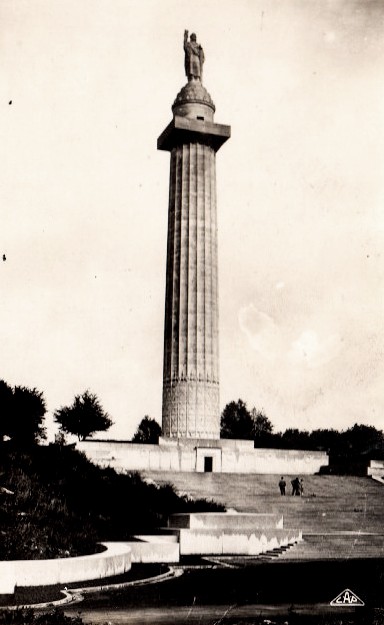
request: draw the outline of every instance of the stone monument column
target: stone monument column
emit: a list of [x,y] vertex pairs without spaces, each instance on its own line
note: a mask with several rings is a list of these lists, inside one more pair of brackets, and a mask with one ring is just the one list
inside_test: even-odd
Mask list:
[[188,82],[180,91],[172,107],[173,119],[158,139],[158,149],[170,151],[170,171],[164,343],[162,433],[164,437],[181,438],[220,439],[218,321],[218,281],[216,183],[215,160],[217,151],[230,135],[230,127],[214,123],[215,104],[201,82],[204,54],[193,33],[188,42],[188,30],[184,36],[185,66]]

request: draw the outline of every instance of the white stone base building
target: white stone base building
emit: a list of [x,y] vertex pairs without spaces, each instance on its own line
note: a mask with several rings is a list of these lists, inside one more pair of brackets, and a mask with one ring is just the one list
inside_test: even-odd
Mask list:
[[93,462],[101,466],[109,466],[119,471],[152,471],[203,472],[269,474],[313,474],[318,472],[322,466],[328,465],[328,457],[326,452],[316,451],[254,448],[252,440],[220,439],[216,440],[188,439],[170,439],[160,438],[159,444],[138,444],[122,441],[87,440],[77,444],[77,448],[84,453]]

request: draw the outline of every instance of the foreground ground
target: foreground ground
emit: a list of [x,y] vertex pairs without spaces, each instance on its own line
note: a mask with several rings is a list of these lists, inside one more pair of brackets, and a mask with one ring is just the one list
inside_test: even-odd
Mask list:
[[172,608],[137,609],[129,610],[121,609],[101,611],[94,610],[82,615],[82,622],[91,625],[214,625],[383,625],[384,617],[381,610],[375,610],[369,613],[359,614],[355,611],[343,610],[338,612],[326,610],[321,606],[306,605],[292,610],[291,606],[286,606],[282,609],[278,609],[268,606],[193,606],[180,608],[176,611]]
[[[211,498],[239,511],[256,512],[281,512],[284,516],[285,526],[302,528],[305,541],[274,558],[226,558],[221,560],[236,567],[202,569],[191,566],[180,578],[161,584],[87,598],[79,607],[85,622],[141,625],[145,623],[161,623],[165,625],[183,625],[194,622],[203,625],[256,623],[261,618],[283,623],[341,623],[360,623],[381,625],[384,621],[384,564],[383,555],[384,533],[384,493],[383,486],[367,478],[324,476],[309,476],[305,478],[305,494],[303,498],[279,495],[277,484],[279,476],[261,476],[212,474],[146,474],[146,478],[158,482],[171,481],[179,492]],[[359,607],[331,607],[330,602],[346,588],[351,589],[366,605]]]
[[[373,612],[380,613],[384,605],[383,581],[384,577],[383,561],[359,559],[341,562],[330,561],[311,563],[298,562],[264,563],[241,569],[210,569],[188,570],[182,576],[171,581],[153,585],[129,588],[111,593],[100,593],[96,596],[88,597],[79,605],[66,609],[67,614],[80,614],[86,623],[132,623],[139,625],[144,623],[185,624],[191,622],[203,625],[217,623],[253,623],[256,617],[272,615],[286,616],[289,623],[294,623],[293,615],[332,615],[339,618],[348,616],[349,622],[370,622]],[[344,588],[351,588],[363,601],[365,605],[361,607],[331,607],[330,603]]]

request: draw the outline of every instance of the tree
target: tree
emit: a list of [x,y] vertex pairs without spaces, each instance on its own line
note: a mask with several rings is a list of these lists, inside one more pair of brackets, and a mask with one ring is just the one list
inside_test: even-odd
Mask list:
[[45,400],[42,393],[35,388],[31,389],[21,386],[10,387],[7,383],[2,380],[0,382],[0,437],[9,436],[14,444],[21,446],[27,446],[38,443],[41,440],[46,438],[46,431],[43,424],[46,411],[46,407]]
[[375,452],[376,449],[382,449],[384,441],[383,432],[372,426],[368,426],[361,424],[354,424],[354,426],[345,431],[340,434],[340,451],[341,451],[350,455],[369,454],[371,452]]
[[28,445],[32,443],[36,443],[46,438],[46,430],[43,424],[44,416],[46,412],[46,407],[45,400],[42,393],[35,388],[29,389],[23,386],[15,386],[13,392],[12,424],[10,428],[9,435],[12,439],[24,445]]
[[87,390],[81,395],[76,395],[73,404],[68,407],[62,407],[54,412],[54,420],[59,424],[62,431],[67,433],[76,435],[79,440],[83,440],[87,437],[91,437],[95,432],[108,430],[113,423],[109,416],[103,409],[96,395]]
[[13,399],[13,390],[4,380],[0,380],[0,442],[4,436],[8,434],[11,421],[11,415]]
[[270,444],[273,437],[272,435],[273,427],[270,421],[262,411],[257,411],[256,408],[252,408],[251,414],[253,421],[253,437],[255,442],[255,446],[258,447],[268,446]]
[[67,443],[67,441],[65,433],[61,430],[59,432],[55,434],[54,443],[56,445],[59,447],[65,447]]
[[148,416],[145,416],[140,423],[137,430],[132,439],[132,443],[151,444],[158,444],[159,437],[161,434],[161,428],[157,421],[153,419]]
[[232,401],[225,406],[221,416],[221,438],[249,439],[253,439],[254,430],[253,429],[253,419],[251,414],[248,410],[246,404],[240,399],[236,402]]
[[313,430],[310,434],[311,449],[320,450],[332,451],[336,451],[340,444],[342,434],[338,431],[334,429],[316,429],[318,430]]
[[287,449],[298,449],[305,450],[312,449],[309,432],[304,430],[302,431],[296,428],[287,428],[280,438],[281,443],[281,447]]

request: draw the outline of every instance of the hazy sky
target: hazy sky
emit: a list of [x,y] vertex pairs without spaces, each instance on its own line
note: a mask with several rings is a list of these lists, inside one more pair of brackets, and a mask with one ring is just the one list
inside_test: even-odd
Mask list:
[[0,378],[43,390],[51,412],[88,388],[97,394],[116,424],[108,436],[130,438],[144,414],[161,420],[162,372],[169,154],[156,151],[156,139],[171,119],[171,104],[185,82],[182,44],[184,28],[194,31],[205,52],[204,83],[216,105],[215,122],[232,125],[232,136],[217,155],[219,255],[221,405],[239,397],[267,414],[276,428],[348,427],[357,421],[384,428],[383,332],[384,72],[384,3],[367,0],[189,0],[0,0],[0,259],[4,252],[8,260],[0,262]]

